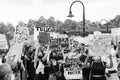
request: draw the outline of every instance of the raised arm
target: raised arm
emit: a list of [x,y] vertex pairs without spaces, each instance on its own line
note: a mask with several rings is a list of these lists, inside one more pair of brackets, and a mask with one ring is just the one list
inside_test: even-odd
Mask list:
[[88,61],[91,56],[88,54],[87,57],[84,62],[84,68],[89,67],[90,67],[90,63],[89,65]]
[[[48,62],[51,51],[49,48],[49,47],[48,45],[47,51],[45,53],[44,57],[42,59],[43,61],[47,60]],[[47,59],[48,57],[48,61]]]
[[109,69],[113,67],[112,55],[109,55],[110,63],[109,65],[107,62],[106,67],[107,68]]
[[64,51],[65,49],[63,47],[62,51],[63,59],[65,62],[65,58]]
[[119,46],[117,45],[115,52],[117,55],[119,51]]

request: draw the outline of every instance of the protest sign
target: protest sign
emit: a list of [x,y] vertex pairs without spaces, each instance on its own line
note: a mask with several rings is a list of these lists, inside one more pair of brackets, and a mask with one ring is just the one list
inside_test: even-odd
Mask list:
[[38,41],[39,30],[38,32],[37,30],[34,26],[34,40],[37,41]]
[[21,56],[23,48],[24,43],[22,42],[20,43],[16,43],[12,46],[10,48],[7,54],[6,59],[6,63],[10,64],[12,66],[16,66],[18,61],[21,59]]
[[119,35],[120,37],[120,28],[112,28],[111,30],[111,34],[114,35]]
[[59,44],[61,45],[61,49],[65,48],[63,49],[67,50],[69,49],[69,39],[67,38],[59,38]]
[[8,45],[6,37],[4,34],[0,34],[0,49],[8,49]]
[[113,42],[116,46],[120,41],[120,28],[112,28],[111,30],[111,34],[113,38]]
[[82,69],[81,71],[82,64],[80,60],[79,59],[71,58],[67,58],[65,62],[64,70],[64,74],[66,79],[82,79]]
[[55,38],[51,37],[50,40],[50,49],[59,50],[63,49],[64,48],[66,50],[70,49],[69,48],[69,39],[67,38]]
[[94,35],[94,38],[89,40],[90,42],[89,49],[89,53],[94,56],[96,55],[99,56],[108,56],[111,52],[110,53],[111,49],[111,42],[112,38],[111,35]]
[[39,32],[38,38],[38,42],[43,45],[45,45],[49,44],[50,38],[50,34],[45,32]]
[[89,40],[88,42],[89,37],[84,37],[84,38],[79,36],[75,36],[69,39],[70,49],[72,49],[80,47],[81,42],[82,43],[85,44],[85,47],[89,45]]
[[56,50],[60,50],[59,39],[60,38],[55,38],[51,37],[50,40],[50,49]]
[[17,26],[15,32],[14,37],[14,41],[20,43],[25,41],[28,40],[29,34],[29,28],[21,26]]

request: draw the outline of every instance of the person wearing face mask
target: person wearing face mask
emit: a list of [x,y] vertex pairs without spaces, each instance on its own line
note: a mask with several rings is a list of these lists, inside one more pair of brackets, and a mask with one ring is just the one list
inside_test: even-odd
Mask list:
[[[88,49],[85,49],[85,45],[86,44],[82,43],[78,46],[80,47],[77,49],[77,56],[76,54],[75,58],[79,58],[83,65],[84,65],[84,62],[87,57],[88,51]],[[90,69],[85,67],[85,69],[83,66],[82,71],[83,80],[89,80],[89,75]],[[91,59],[90,57],[89,62]]]
[[[51,52],[51,53],[49,57],[50,63],[50,68],[49,79],[47,80],[65,80],[64,74],[64,70],[62,64],[59,64],[58,61],[59,57],[58,57],[56,52],[55,51]],[[60,77],[56,75],[59,70],[61,72],[61,76]]]
[[101,56],[94,56],[92,57],[93,61],[92,62],[88,64],[88,61],[90,57],[88,54],[87,57],[85,61],[85,65],[83,66],[91,68],[90,69],[90,80],[106,80],[105,71],[106,68],[112,68],[113,64],[112,60],[112,56],[111,55],[109,56],[110,62],[110,64],[107,63],[102,61],[101,58]]
[[107,71],[107,72],[110,76],[107,77],[107,80],[119,80],[119,78],[117,72],[117,68],[118,64],[116,55],[118,54],[118,47],[112,44],[111,52],[113,64],[113,67],[110,69],[105,70]]
[[[86,67],[83,67],[82,72],[83,80],[89,80],[90,68]],[[87,58],[88,50],[87,48],[84,52],[82,50],[81,54],[82,54],[80,57],[80,62],[81,60],[84,66],[85,59]],[[91,63],[92,59],[92,57],[90,57],[88,61],[89,62]]]
[[46,80],[45,75],[45,62],[47,59],[48,54],[52,53],[51,52],[51,50],[49,50],[49,47],[45,53],[43,53],[45,52],[40,49],[38,51],[37,60],[36,58],[37,62],[35,67],[36,71],[36,75],[34,80]]

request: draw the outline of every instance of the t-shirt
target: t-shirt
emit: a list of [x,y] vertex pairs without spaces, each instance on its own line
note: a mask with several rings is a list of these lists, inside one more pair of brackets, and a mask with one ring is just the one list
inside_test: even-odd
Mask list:
[[[113,64],[113,67],[109,69],[106,70],[117,70],[118,62],[117,61],[116,52],[112,47],[111,52]],[[110,62],[109,59],[108,61]]]
[[44,65],[40,60],[38,66],[36,70],[36,74],[39,74],[40,71],[43,75],[44,73]]
[[51,62],[50,69],[50,74],[55,73],[58,71],[59,71],[59,64],[58,63],[55,65],[54,66]]

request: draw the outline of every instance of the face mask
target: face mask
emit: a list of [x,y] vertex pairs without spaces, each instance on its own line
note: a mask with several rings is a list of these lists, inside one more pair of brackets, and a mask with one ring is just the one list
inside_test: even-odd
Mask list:
[[40,59],[42,59],[44,57],[41,55],[37,57]]

